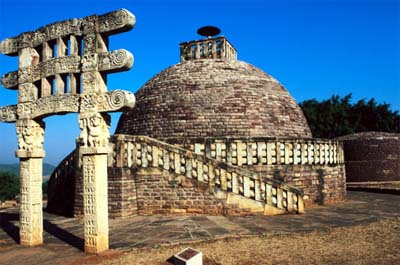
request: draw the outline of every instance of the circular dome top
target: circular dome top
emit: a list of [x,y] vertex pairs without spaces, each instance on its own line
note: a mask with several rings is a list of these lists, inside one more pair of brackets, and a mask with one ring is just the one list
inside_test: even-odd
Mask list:
[[284,137],[311,138],[312,136],[309,126],[300,108],[284,87],[272,77],[255,67],[247,63],[235,60],[215,59],[217,60],[200,59],[180,63],[167,68],[147,82],[136,94],[137,103],[134,109],[123,114],[119,121],[116,133],[122,134],[145,135],[156,138],[199,137]]

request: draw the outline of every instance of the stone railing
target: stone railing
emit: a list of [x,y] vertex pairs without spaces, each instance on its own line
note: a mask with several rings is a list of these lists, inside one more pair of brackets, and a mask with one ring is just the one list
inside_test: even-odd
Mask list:
[[[230,192],[262,203],[269,206],[285,212],[289,212],[300,213],[304,212],[303,193],[302,191],[292,186],[276,180],[268,178],[259,173],[253,172],[204,155],[204,152],[196,153],[192,151],[151,138],[144,136],[116,135],[111,139],[112,152],[108,155],[108,166],[119,168],[158,168],[202,182],[226,192]],[[59,179],[59,177],[80,164],[77,160],[78,152],[74,151],[66,158],[62,161],[54,171],[51,178],[56,183],[67,181],[66,179]],[[215,150],[215,156],[218,157],[219,151]],[[214,149],[210,145],[210,150]]]
[[253,138],[204,138],[202,139],[194,139],[179,142],[172,140],[165,139],[169,143],[208,157],[222,161],[230,165],[239,166],[266,165],[277,165],[281,164],[286,165],[302,165],[306,164],[313,165],[325,165],[344,164],[343,144],[339,141],[316,139],[295,139]]
[[245,197],[288,212],[304,212],[303,199],[303,193],[296,188],[247,170],[233,166],[209,157],[184,149],[144,136],[115,135],[114,140],[114,158],[112,162],[114,167],[138,167],[145,168],[150,167],[163,169],[202,182],[207,182],[210,186],[218,188],[226,192],[231,192]]
[[237,60],[237,53],[235,49],[229,42],[225,37],[217,37],[215,38],[211,38],[200,40],[182,43],[180,45],[180,54],[181,62],[186,61],[198,59],[218,59]]

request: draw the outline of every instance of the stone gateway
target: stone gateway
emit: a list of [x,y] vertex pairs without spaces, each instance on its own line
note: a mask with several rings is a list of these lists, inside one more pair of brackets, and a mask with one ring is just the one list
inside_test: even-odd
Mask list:
[[109,51],[108,39],[109,35],[131,30],[135,23],[135,18],[128,10],[123,9],[100,16],[96,15],[54,23],[32,32],[25,32],[16,37],[3,40],[0,44],[0,53],[19,57],[19,70],[2,75],[2,83],[5,88],[18,90],[18,104],[0,108],[0,121],[15,122],[18,140],[18,149],[15,154],[20,158],[20,176],[21,180],[20,191],[21,198],[20,215],[20,244],[27,246],[43,244],[42,192],[42,159],[45,155],[43,148],[45,124],[42,120],[47,116],[74,112],[79,113],[79,124],[81,131],[78,142],[78,149],[82,159],[82,182],[77,184],[83,187],[83,198],[85,242],[85,252],[96,253],[108,249],[108,215],[107,160],[109,152],[109,131],[110,117],[107,112],[119,111],[133,108],[136,99],[132,93],[119,90],[107,92],[106,73],[127,70],[132,66],[133,56],[126,50]]

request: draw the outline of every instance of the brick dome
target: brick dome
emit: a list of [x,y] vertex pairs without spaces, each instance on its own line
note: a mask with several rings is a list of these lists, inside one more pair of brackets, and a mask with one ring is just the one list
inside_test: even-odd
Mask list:
[[132,111],[124,113],[120,118],[116,133],[122,134],[145,135],[156,138],[197,137],[215,137],[220,136],[243,137],[289,137],[308,138],[312,137],[308,124],[300,108],[285,88],[275,79],[259,69],[247,63],[235,60],[213,59],[199,59],[181,62],[166,69],[147,82],[136,94],[137,104]]

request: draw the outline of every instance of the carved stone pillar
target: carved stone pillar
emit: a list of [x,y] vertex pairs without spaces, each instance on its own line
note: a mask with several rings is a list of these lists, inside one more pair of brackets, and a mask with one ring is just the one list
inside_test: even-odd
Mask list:
[[80,141],[80,155],[82,159],[83,187],[84,226],[84,234],[85,240],[84,247],[86,253],[97,253],[109,249],[108,230],[108,216],[107,171],[107,158],[109,151],[108,140],[109,142],[109,130],[108,132],[109,117],[107,114],[93,113],[80,113],[79,120],[81,130]]
[[43,227],[42,204],[42,158],[46,155],[43,149],[44,127],[44,123],[31,120],[18,120],[16,124],[18,140],[18,149],[16,152],[16,156],[20,158],[20,244],[24,246],[35,246],[43,243]]

